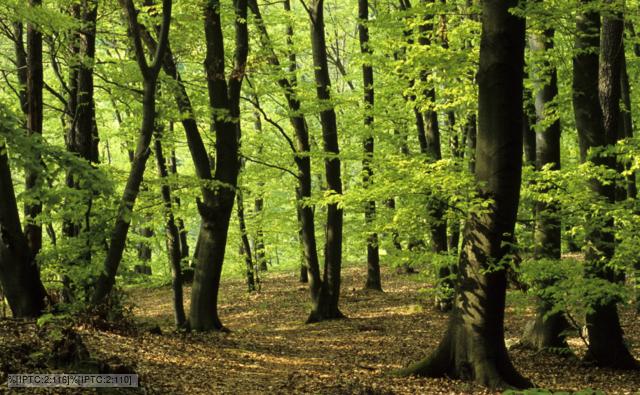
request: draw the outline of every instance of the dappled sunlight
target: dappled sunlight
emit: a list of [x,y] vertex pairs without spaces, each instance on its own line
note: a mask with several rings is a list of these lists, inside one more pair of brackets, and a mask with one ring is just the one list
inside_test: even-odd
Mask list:
[[[169,393],[237,393],[240,388],[245,393],[352,393],[347,388],[378,388],[398,394],[437,393],[443,388],[454,388],[461,393],[492,393],[471,384],[443,379],[391,378],[388,373],[421,359],[437,346],[446,326],[447,314],[435,310],[420,291],[422,284],[411,277],[383,269],[384,293],[363,291],[360,283],[365,267],[345,267],[340,307],[348,318],[305,325],[305,320],[309,312],[307,286],[299,284],[295,274],[277,274],[264,278],[261,292],[248,295],[242,278],[225,281],[224,301],[218,310],[223,323],[230,329],[231,333],[173,333],[173,318],[170,287],[129,290],[130,299],[136,302],[134,318],[146,326],[160,325],[163,335],[144,333],[138,336],[127,336],[93,330],[84,332],[87,344],[93,352],[104,357],[117,356],[137,367],[141,380]],[[538,384],[546,385],[563,382],[551,366],[563,362],[533,357],[532,352],[514,348],[511,352],[515,364]],[[508,300],[505,328],[507,344],[516,343],[534,312],[528,305],[521,305],[522,297]],[[579,356],[584,353],[584,345],[579,338],[570,338],[569,343]],[[629,338],[634,344],[634,353],[639,353],[637,334],[631,332]],[[537,367],[543,362],[550,364],[546,375],[540,374]],[[584,374],[576,371],[575,376],[578,381]],[[632,376],[625,376],[620,380],[633,381]],[[632,316],[627,313],[625,320],[632,322]],[[586,369],[576,365],[572,369]]]

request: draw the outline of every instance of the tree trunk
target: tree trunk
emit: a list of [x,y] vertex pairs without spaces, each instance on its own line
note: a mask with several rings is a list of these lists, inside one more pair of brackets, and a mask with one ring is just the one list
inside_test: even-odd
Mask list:
[[154,142],[154,153],[159,176],[162,181],[161,191],[164,208],[167,253],[172,275],[172,281],[174,316],[175,323],[177,328],[183,328],[186,324],[186,318],[183,299],[183,284],[181,262],[182,258],[180,242],[180,234],[173,213],[173,205],[174,201],[172,198],[171,189],[168,182],[168,173],[162,145],[162,133],[161,126],[158,124]]
[[[335,109],[331,103],[330,91],[331,83],[329,75],[324,22],[324,0],[312,0],[309,5],[310,26],[317,99],[323,104],[324,109],[320,111],[320,121],[322,128],[323,146],[326,156],[324,160],[327,186],[330,193],[342,196],[341,170],[340,165],[338,135]],[[329,319],[342,318],[343,316],[338,307],[340,291],[340,278],[342,258],[342,243],[343,211],[337,202],[327,204],[327,212],[324,271],[319,301],[311,313],[308,322],[315,322]]]
[[237,190],[236,197],[237,213],[241,237],[241,243],[243,254],[245,255],[246,273],[246,279],[249,293],[256,290],[256,286],[254,276],[254,267],[252,257],[251,247],[247,232],[244,213],[243,195],[241,190]]
[[468,163],[469,171],[473,174],[475,174],[476,149],[477,141],[477,118],[475,112],[467,117],[466,132],[466,138],[468,150],[468,156],[469,158]]
[[[297,82],[295,75],[297,69],[296,62],[296,55],[291,49],[293,45],[293,30],[290,24],[287,28],[287,40],[289,51],[289,71],[292,77],[279,79],[278,83],[283,91],[289,110],[291,123],[295,132],[295,142],[285,137],[296,155],[295,162],[298,169],[296,193],[297,210],[300,216],[300,234],[302,241],[304,258],[307,269],[307,274],[312,305],[312,311],[310,316],[314,316],[314,312],[318,311],[321,300],[320,296],[323,283],[320,272],[315,232],[314,213],[314,208],[308,204],[307,200],[311,198],[312,188],[312,179],[310,153],[310,139],[306,121],[301,111],[301,104],[295,92]],[[276,54],[262,19],[256,0],[249,0],[249,6],[256,19],[262,45],[267,49],[269,54],[267,61],[273,66],[279,68],[280,62]],[[285,0],[283,4],[285,11],[291,12],[289,0]]]
[[14,318],[28,318],[37,317],[41,315],[45,307],[46,292],[40,278],[40,272],[35,257],[28,245],[27,239],[22,231],[5,144],[0,142],[0,285],[11,309]]
[[[267,271],[268,267],[266,258],[265,249],[264,237],[261,218],[264,205],[264,199],[262,190],[264,186],[264,181],[258,181],[258,187],[259,191],[257,196],[254,201],[254,210],[256,218],[258,219],[257,223],[255,241],[255,251],[256,263],[258,270]],[[262,123],[259,112],[255,111],[254,115],[255,119],[255,129],[262,136]],[[263,150],[262,140],[263,141],[261,136],[258,151],[261,154]],[[254,96],[255,103],[259,102],[258,97]]]
[[[524,342],[537,350],[549,348],[560,348],[569,349],[564,332],[570,327],[562,311],[548,315],[554,305],[551,299],[538,298],[537,304],[536,317],[530,330],[525,333]],[[539,259],[546,259],[561,260],[561,224],[558,204],[553,202],[535,202],[535,209],[536,225],[534,237],[534,258]],[[561,127],[559,118],[556,118],[546,129],[535,133],[535,168],[540,171],[544,166],[551,165],[550,170],[560,170],[560,141]],[[545,61],[541,68],[545,74],[536,75],[537,80],[549,81],[542,86],[538,86],[535,101],[535,110],[537,122],[541,124],[548,124],[547,114],[550,105],[558,94],[557,77],[557,69]],[[553,49],[554,29],[546,29],[543,34],[534,34],[530,36],[529,45],[532,52],[543,53]],[[538,284],[542,288],[554,285],[554,282]]]
[[300,206],[296,202],[296,209],[298,229],[298,236],[300,247],[300,256],[301,260],[299,276],[299,283],[309,283],[309,278],[306,260],[305,253],[305,245],[303,232],[302,219],[302,211]]
[[536,113],[536,110],[530,90],[525,89],[523,103],[524,101],[524,106],[523,121],[522,125],[524,162],[525,165],[531,165],[535,166],[536,160],[536,134],[534,129]]
[[148,64],[141,41],[139,26],[137,20],[137,13],[132,0],[121,0],[126,13],[132,38],[134,42],[136,59],[143,77],[143,117],[135,153],[131,164],[131,168],[119,206],[115,224],[112,233],[102,272],[98,277],[92,301],[94,305],[104,303],[109,296],[115,283],[115,278],[123,253],[130,223],[131,214],[140,189],[147,160],[150,153],[150,145],[155,124],[156,111],[155,106],[156,83],[165,49],[167,45],[172,3],[172,0],[163,0],[163,18],[158,47],[155,52],[151,65]]
[[[27,84],[26,88],[27,110],[27,134],[41,139],[43,123],[43,89],[44,83],[43,78],[42,49],[42,34],[34,23],[30,22],[27,26]],[[25,223],[24,232],[30,251],[34,256],[38,254],[42,246],[42,226],[36,222],[36,218],[42,211],[42,203],[38,201],[37,192],[34,203],[25,203],[24,210]],[[25,189],[29,191],[36,189],[42,181],[39,166],[41,162],[40,152],[34,152],[33,159],[33,167],[25,169]],[[29,8],[36,8],[41,6],[43,0],[29,0]]]
[[[426,110],[421,113],[424,127],[422,131],[420,127],[418,127],[421,152],[426,155],[431,163],[442,159],[439,122],[437,113],[434,108],[436,97],[435,88],[431,87],[424,92],[424,98],[428,101]],[[435,254],[443,254],[447,252],[448,245],[447,238],[447,224],[445,216],[446,210],[445,204],[438,196],[430,195],[427,209],[430,220],[431,251]],[[449,295],[454,286],[450,278],[451,272],[450,266],[440,266],[438,270],[438,295],[436,299],[436,307],[442,311],[447,311],[451,309],[452,299]],[[430,45],[431,41],[430,37],[433,32],[433,15],[425,15],[419,27],[419,36],[418,41],[420,45]],[[420,77],[423,84],[428,84],[428,71],[422,70]],[[434,0],[422,0],[423,4]]]
[[[182,218],[177,218],[176,221],[179,232],[180,238],[180,246],[181,260],[183,261],[187,260],[189,256],[188,233],[185,227],[184,222]],[[170,171],[173,176],[176,177],[178,176],[176,155],[174,150],[171,151],[170,167]],[[176,196],[174,200],[176,207],[180,207],[181,203],[180,198]],[[170,131],[173,132],[173,121],[170,124]]]
[[[227,185],[213,190],[204,189],[203,194],[204,200],[198,202],[198,207],[202,221],[196,257],[196,268],[192,292],[190,318],[191,328],[197,330],[225,330],[218,316],[217,305],[221,274],[224,258],[231,212],[233,208],[240,165],[238,153],[240,134],[240,92],[244,76],[248,51],[247,8],[247,0],[234,0],[235,16],[235,42],[234,65],[228,81],[225,81],[224,40],[219,9],[220,5],[218,0],[212,0],[204,6],[206,49],[205,66],[207,77],[209,104],[214,115],[213,122],[216,138],[216,164],[213,179]],[[190,148],[196,163],[196,154],[204,148],[200,135],[190,143],[199,147]],[[203,167],[205,162],[199,157],[199,167]],[[203,170],[199,170],[202,179],[207,177]]]
[[[98,4],[96,0],[84,0],[71,6],[72,17],[83,24],[77,30],[73,32],[71,50],[72,54],[82,61],[75,61],[70,68],[67,108],[68,126],[65,137],[65,144],[68,151],[76,154],[90,163],[98,163],[98,133],[95,115],[93,68],[95,53],[96,24]],[[86,209],[82,218],[65,220],[62,227],[63,234],[69,238],[79,237],[81,233],[90,231],[91,210],[93,199],[93,194],[91,190],[85,192],[84,204]],[[85,266],[91,263],[91,238],[86,238],[85,245],[73,259],[69,260],[68,264],[79,264]],[[74,173],[72,169],[68,169],[66,176],[66,186],[72,189],[81,190],[82,176]],[[70,277],[63,275],[63,299],[68,302],[75,299]]]
[[[371,162],[374,154],[374,129],[373,125],[374,121],[373,113],[374,109],[374,80],[373,67],[369,62],[365,62],[362,66],[364,93],[364,102],[365,112],[364,123],[367,134],[363,141],[364,156],[363,161],[363,183],[366,189],[372,182],[373,171]],[[380,264],[377,233],[367,228],[367,277],[365,287],[367,289],[382,291],[380,271]],[[359,11],[358,16],[359,20],[358,24],[359,40],[362,54],[366,56],[371,56],[373,52],[369,45],[369,30],[367,25],[369,18],[369,7],[368,0],[358,0],[358,7]],[[372,227],[375,219],[376,211],[376,202],[372,200],[365,202],[365,222],[368,228]]]
[[[255,247],[256,263],[260,271],[267,271],[268,268],[265,250],[264,234],[261,222],[259,218],[258,222],[259,222],[256,230]],[[263,197],[257,197],[254,202],[254,210],[256,217],[261,217],[264,205],[264,201]]]
[[504,314],[506,287],[506,272],[503,260],[509,249],[505,244],[512,241],[519,199],[522,156],[522,88],[525,28],[523,19],[509,14],[509,9],[517,4],[515,0],[485,0],[483,4],[483,18],[478,79],[479,87],[479,121],[476,177],[482,197],[494,200],[485,213],[470,215],[465,229],[463,247],[459,263],[456,296],[447,331],[437,350],[428,358],[403,370],[401,374],[415,374],[429,376],[445,376],[470,380],[491,387],[508,387],[525,388],[532,385],[515,370],[509,358],[504,342]]
[[[622,20],[617,16],[605,17],[600,48],[598,38],[594,33],[600,31],[600,15],[596,12],[591,11],[578,14],[576,24],[578,33],[575,39],[575,46],[578,51],[573,60],[573,104],[580,145],[581,161],[591,160],[595,164],[616,170],[615,157],[602,155],[592,158],[586,157],[590,148],[605,147],[610,144],[615,144],[619,115],[620,85],[620,50],[622,35]],[[624,343],[615,301],[607,300],[601,302],[597,301],[591,306],[593,310],[586,318],[589,342],[587,357],[594,360],[600,366],[618,368],[636,368],[637,364]],[[587,246],[585,251],[586,277],[614,282],[616,276],[613,270],[606,266],[614,253],[614,235],[612,230],[613,222],[611,216],[589,213],[585,237]],[[615,186],[611,184],[606,185],[593,178],[590,182],[591,190],[611,203],[615,201]],[[598,51],[593,48],[601,51],[601,63],[599,66]],[[583,0],[582,5],[589,5],[591,0]]]

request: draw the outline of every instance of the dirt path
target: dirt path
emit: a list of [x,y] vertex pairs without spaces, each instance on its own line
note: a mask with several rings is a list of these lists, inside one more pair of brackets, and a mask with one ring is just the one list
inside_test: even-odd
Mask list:
[[[436,346],[444,330],[447,316],[422,305],[419,294],[422,285],[410,276],[401,276],[385,271],[383,275],[384,294],[362,291],[364,269],[349,268],[344,270],[342,308],[349,319],[309,325],[302,324],[309,311],[307,287],[297,283],[294,274],[270,274],[264,279],[260,294],[247,295],[242,280],[225,281],[222,286],[220,317],[231,333],[184,334],[172,333],[171,288],[139,289],[131,292],[135,318],[146,325],[161,325],[163,335],[147,333],[132,337],[84,329],[83,337],[92,353],[107,358],[116,355],[125,362],[134,366],[148,394],[256,394],[260,393],[385,394],[491,393],[481,388],[464,382],[439,379],[396,378],[386,374],[422,357]],[[524,350],[513,350],[512,355],[516,366],[541,387],[571,390],[590,388],[602,389],[609,393],[635,393],[640,390],[640,374],[612,372],[606,370],[582,367],[577,363]],[[629,313],[622,316],[626,331],[636,357],[640,358],[640,339],[637,319]],[[521,313],[507,319],[507,337],[517,337],[528,317]]]

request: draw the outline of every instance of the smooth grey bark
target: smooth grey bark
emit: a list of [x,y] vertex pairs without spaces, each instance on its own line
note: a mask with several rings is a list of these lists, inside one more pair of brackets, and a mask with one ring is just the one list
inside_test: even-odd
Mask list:
[[[535,319],[529,330],[525,332],[523,342],[538,350],[553,348],[559,348],[568,349],[565,332],[570,326],[562,312],[549,314],[553,306],[553,300],[538,298]],[[561,224],[558,205],[551,202],[535,202],[535,209],[536,226],[534,234],[534,258],[539,259],[548,259],[559,260],[561,256]],[[561,128],[559,116],[543,130],[535,132],[535,168],[540,171],[544,166],[550,166],[549,170],[560,170],[560,142]],[[549,81],[545,83],[537,83],[535,99],[535,114],[537,124],[547,122],[549,106],[558,95],[557,72],[555,67],[545,60],[535,76],[538,81]],[[542,54],[553,49],[555,31],[549,27],[541,34],[536,32],[530,36],[529,43],[530,50],[535,53]],[[553,282],[538,284],[543,288],[553,285]]]
[[494,388],[503,387],[527,388],[532,384],[520,375],[512,365],[504,343],[504,313],[507,279],[503,259],[510,249],[504,244],[512,241],[519,202],[522,156],[522,106],[525,26],[524,20],[509,13],[509,9],[517,4],[516,0],[485,0],[482,4],[482,30],[478,78],[479,92],[478,128],[476,174],[480,195],[493,201],[486,213],[471,214],[465,227],[463,247],[458,267],[455,302],[444,337],[436,351],[427,358],[401,371],[405,376],[410,374],[437,377],[444,376],[469,380]]

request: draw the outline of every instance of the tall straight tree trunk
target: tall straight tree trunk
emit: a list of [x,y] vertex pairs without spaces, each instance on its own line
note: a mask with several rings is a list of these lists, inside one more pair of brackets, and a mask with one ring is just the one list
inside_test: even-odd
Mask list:
[[[372,163],[374,152],[374,140],[373,133],[374,129],[373,125],[374,121],[373,113],[374,107],[374,78],[373,69],[370,59],[365,59],[362,66],[364,93],[364,110],[365,112],[364,123],[367,134],[363,141],[364,156],[363,161],[363,183],[366,189],[372,181],[373,174]],[[375,290],[382,291],[380,272],[380,263],[377,233],[367,229],[367,276],[365,288]],[[368,0],[358,0],[358,16],[359,20],[358,27],[360,47],[362,55],[370,57],[373,53],[369,43],[369,30],[367,25],[369,18],[369,7]],[[368,227],[372,226],[375,219],[376,211],[376,201],[370,200],[365,203],[365,221]]]
[[[620,86],[620,50],[622,43],[623,22],[619,15],[605,17],[602,32],[602,42],[594,33],[600,31],[600,15],[596,12],[588,11],[577,14],[576,24],[578,33],[575,39],[575,47],[578,52],[573,59],[573,103],[580,146],[581,162],[589,160],[595,164],[616,170],[616,157],[599,155],[592,158],[587,157],[588,149],[603,147],[615,143],[619,116]],[[624,342],[615,301],[608,300],[595,301],[592,306],[592,311],[586,316],[589,344],[587,356],[601,366],[627,369],[636,368],[637,364]],[[616,281],[616,273],[607,265],[614,253],[613,219],[609,216],[590,213],[585,237],[587,246],[585,252],[586,269],[585,276],[589,278],[606,280],[612,282]],[[603,183],[593,178],[590,182],[590,190],[610,203],[615,201],[615,185]],[[591,0],[583,0],[582,5],[590,5]],[[601,53],[599,65],[598,47]]]
[[[65,141],[68,151],[78,154],[82,158],[92,163],[98,163],[98,137],[95,116],[94,85],[93,78],[93,63],[95,56],[95,45],[97,10],[98,5],[96,0],[85,0],[72,6],[72,12],[75,19],[82,22],[82,26],[73,35],[74,42],[72,51],[78,56],[77,65],[73,66],[70,75],[71,97],[68,98],[70,119]],[[81,231],[81,223],[70,223],[65,225],[64,233],[69,237],[77,237]],[[67,187],[80,189],[78,176],[69,171],[67,175]],[[87,211],[91,204],[89,195],[87,205]],[[88,211],[85,218],[89,215]]]
[[[549,106],[558,95],[557,76],[557,69],[545,61],[541,68],[540,75],[536,75],[537,79],[549,82],[537,87],[535,101],[536,123],[550,125],[543,130],[535,132],[536,143],[535,168],[540,171],[544,166],[550,166],[550,170],[560,170],[560,145],[561,125],[558,116],[549,124],[548,119]],[[553,301],[539,297],[537,304],[536,317],[532,327],[525,335],[525,342],[529,344],[535,349],[540,350],[548,348],[568,348],[564,333],[570,326],[562,312],[550,313],[553,307]],[[535,207],[536,215],[536,224],[534,238],[534,255],[536,259],[548,259],[559,260],[561,256],[561,224],[558,204],[551,202],[536,202]],[[542,54],[553,49],[554,29],[548,28],[542,34],[537,33],[530,35],[529,44],[531,51]],[[550,286],[554,283],[542,283],[540,287]]]
[[[241,129],[240,124],[240,93],[245,71],[249,44],[247,25],[247,0],[234,0],[235,16],[235,43],[234,64],[227,83],[225,76],[225,63],[224,40],[219,9],[220,5],[219,0],[209,0],[204,7],[204,15],[206,48],[205,69],[207,77],[209,104],[212,114],[212,125],[216,138],[216,158],[213,179],[225,185],[214,190],[204,190],[203,200],[197,202],[202,222],[198,242],[196,258],[196,268],[191,299],[190,323],[193,330],[225,330],[218,316],[218,294],[231,214],[233,209],[240,165],[238,149]],[[203,161],[198,166],[205,165]]]
[[[177,225],[180,235],[180,244],[181,260],[183,261],[189,257],[188,233],[185,226],[184,221],[180,216],[176,220]],[[169,168],[171,173],[174,177],[178,177],[177,162],[175,150],[171,150],[170,164]],[[181,202],[179,197],[174,197],[175,206],[180,208]],[[173,121],[170,124],[170,132],[174,132]]]
[[[279,79],[278,83],[283,91],[289,111],[290,121],[295,132],[295,142],[283,133],[283,134],[295,155],[295,162],[298,170],[297,175],[298,184],[296,188],[296,195],[297,209],[300,216],[300,234],[302,239],[303,251],[312,305],[312,310],[308,321],[314,321],[321,302],[320,294],[324,284],[321,277],[315,232],[314,213],[314,207],[308,204],[307,200],[311,197],[312,189],[312,183],[311,162],[309,154],[311,150],[309,134],[305,118],[301,111],[301,103],[295,91],[297,84],[295,75],[297,69],[295,53],[289,49],[288,69],[292,77]],[[281,64],[275,52],[264,23],[256,0],[249,0],[249,7],[256,17],[257,24],[260,34],[261,44],[269,51],[267,61],[274,67],[279,68]],[[287,26],[287,41],[291,49],[293,33],[292,26]],[[285,11],[291,12],[289,0],[283,2]]]
[[[418,125],[419,139],[421,152],[426,155],[431,163],[442,159],[439,122],[437,113],[435,109],[436,92],[434,87],[430,87],[424,91],[424,98],[428,101],[426,110],[419,115],[422,120],[423,128]],[[430,219],[431,250],[435,254],[446,253],[448,248],[447,235],[447,224],[445,216],[445,204],[436,196],[430,196],[427,208]],[[438,287],[440,291],[436,301],[436,306],[444,312],[451,308],[452,298],[448,295],[454,284],[449,278],[451,274],[451,268],[447,266],[441,266],[438,270]],[[433,15],[425,15],[418,29],[419,33],[418,41],[420,45],[430,45],[433,32]],[[422,70],[420,77],[423,84],[428,84],[428,74],[427,70]],[[434,0],[422,0],[422,4],[431,3]]]
[[[315,80],[316,84],[316,95],[323,108],[320,113],[320,122],[322,127],[323,145],[325,156],[325,168],[327,187],[330,193],[340,196],[342,192],[341,172],[339,154],[339,148],[336,115],[331,99],[330,93],[331,83],[329,75],[324,20],[324,0],[312,0],[309,5],[310,26]],[[344,317],[338,308],[340,291],[340,280],[342,257],[342,243],[343,211],[337,202],[327,204],[327,212],[324,273],[318,303],[315,303],[308,322],[313,322]]]
[[[71,9],[72,17],[82,24],[72,35],[71,53],[78,59],[73,59],[70,73],[67,106],[68,126],[65,137],[65,144],[68,151],[74,153],[88,162],[94,164],[98,162],[98,133],[95,112],[93,66],[95,55],[96,25],[98,5],[97,0],[83,0],[72,5]],[[84,215],[78,219],[65,220],[62,227],[63,234],[69,238],[79,237],[81,233],[90,231],[90,223],[93,194],[91,190],[84,192],[84,202],[85,206]],[[67,262],[72,265],[76,264],[87,265],[91,263],[91,255],[92,243],[91,238],[86,237],[84,246],[73,259]],[[72,169],[68,169],[66,176],[66,183],[67,187],[81,191],[82,176],[74,173]],[[70,302],[75,298],[70,276],[63,275],[63,300]]]
[[237,215],[241,237],[241,242],[242,250],[245,256],[246,274],[247,287],[249,292],[252,292],[256,290],[256,285],[254,275],[254,266],[252,258],[251,245],[247,233],[244,210],[243,194],[241,190],[239,189],[236,194]]
[[[30,22],[27,26],[27,84],[26,88],[27,110],[27,133],[38,138],[42,137],[43,117],[43,85],[44,87],[42,56],[43,51],[42,34],[34,23]],[[24,233],[31,253],[37,256],[42,246],[42,227],[36,222],[36,218],[42,211],[42,203],[37,200],[33,203],[25,203],[24,211],[25,223]],[[25,169],[25,187],[27,191],[37,189],[38,184],[42,182],[39,168],[41,157],[39,152],[34,152],[34,156],[31,158],[36,166]],[[42,4],[42,0],[29,0],[29,8],[39,8]]]
[[[258,195],[254,200],[254,210],[256,218],[258,218],[256,230],[255,243],[255,250],[256,264],[259,270],[263,271],[267,271],[268,269],[265,251],[264,233],[263,231],[261,218],[264,206],[264,199],[262,189],[264,186],[264,181],[259,181],[258,186],[259,190]],[[262,153],[263,149],[262,138],[263,132],[262,122],[259,111],[255,111],[254,115],[255,119],[254,125],[257,132],[261,135],[259,148],[257,152]],[[258,97],[254,95],[254,99],[258,104],[259,100]]]
[[455,301],[449,320],[448,328],[437,350],[429,357],[405,369],[401,373],[436,377],[445,376],[469,380],[491,387],[528,387],[532,384],[520,375],[512,365],[504,343],[504,311],[507,280],[504,259],[510,248],[504,244],[512,241],[519,200],[522,157],[522,105],[525,26],[524,20],[509,13],[509,9],[517,4],[516,0],[486,0],[482,3],[483,19],[478,78],[479,88],[479,119],[476,178],[481,196],[493,200],[487,211],[470,215],[465,228],[463,247],[460,258]]
[[255,244],[255,251],[256,263],[259,269],[260,270],[264,271],[268,270],[266,254],[265,242],[264,233],[262,225],[262,221],[260,220],[264,207],[264,199],[261,195],[254,200],[254,211],[257,218],[258,216],[258,223],[256,231]]
[[95,305],[105,303],[115,284],[115,277],[122,257],[129,228],[131,214],[140,189],[147,160],[150,153],[150,144],[155,126],[156,110],[155,104],[157,80],[165,50],[167,46],[171,14],[172,0],[163,0],[163,13],[159,44],[154,54],[151,64],[148,63],[141,40],[140,28],[137,19],[137,12],[132,0],[121,0],[121,4],[125,11],[128,21],[130,34],[134,44],[136,60],[143,77],[143,117],[135,153],[131,164],[131,168],[119,206],[115,224],[111,234],[108,250],[105,258],[103,270],[97,279],[95,291],[91,301]]
[[173,214],[173,207],[174,201],[172,197],[171,188],[168,182],[168,172],[162,144],[162,126],[158,123],[154,141],[154,153],[159,176],[162,182],[161,191],[164,208],[166,240],[167,252],[172,275],[173,304],[174,310],[174,320],[177,328],[183,328],[186,324],[186,318],[183,299],[183,284],[181,262],[182,258],[180,240],[180,233]]
[[296,209],[298,229],[298,237],[300,245],[300,255],[301,261],[299,275],[299,283],[309,283],[309,278],[306,260],[305,257],[305,245],[302,230],[302,211],[300,207],[296,204]]

